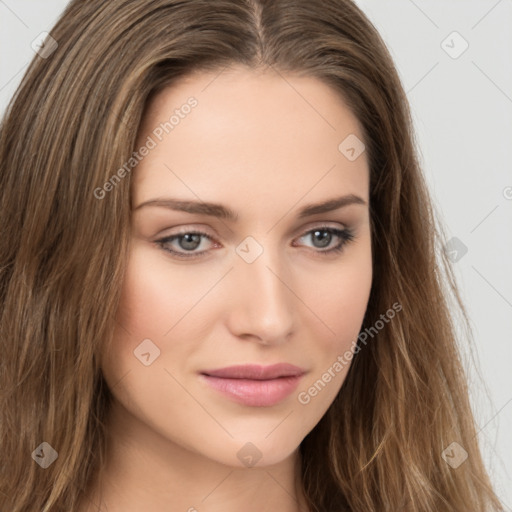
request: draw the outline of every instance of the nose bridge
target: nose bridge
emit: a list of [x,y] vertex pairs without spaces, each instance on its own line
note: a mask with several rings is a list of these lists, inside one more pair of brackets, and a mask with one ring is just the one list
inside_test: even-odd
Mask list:
[[[270,243],[260,242],[252,237],[246,237],[236,249],[237,254],[235,268],[237,285],[234,316],[237,331],[258,336],[265,341],[284,339],[293,327],[293,295],[288,287],[292,287],[289,274],[286,270],[286,265],[283,259],[284,255],[279,253],[279,248],[271,246]],[[265,240],[272,238],[268,236]]]

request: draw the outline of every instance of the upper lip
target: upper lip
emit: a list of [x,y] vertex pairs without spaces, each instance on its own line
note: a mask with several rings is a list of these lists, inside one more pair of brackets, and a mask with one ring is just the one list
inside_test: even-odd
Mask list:
[[305,370],[297,366],[286,363],[279,363],[270,366],[250,365],[239,365],[227,367],[219,369],[202,371],[202,374],[214,377],[225,378],[242,379],[265,380],[283,377],[298,376],[304,374]]

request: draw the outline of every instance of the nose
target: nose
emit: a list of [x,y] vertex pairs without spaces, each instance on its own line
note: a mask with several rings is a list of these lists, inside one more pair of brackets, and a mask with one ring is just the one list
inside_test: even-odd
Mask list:
[[292,333],[294,326],[294,307],[298,299],[294,296],[290,273],[284,269],[283,265],[278,263],[278,257],[271,254],[270,250],[266,249],[252,264],[245,261],[237,256],[233,276],[231,294],[231,305],[228,315],[228,326],[233,335],[265,345],[275,345],[284,343]]

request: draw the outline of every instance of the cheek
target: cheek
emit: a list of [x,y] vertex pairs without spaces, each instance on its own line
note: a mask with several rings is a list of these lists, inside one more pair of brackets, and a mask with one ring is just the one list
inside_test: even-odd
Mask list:
[[322,293],[309,294],[311,309],[316,313],[315,326],[309,333],[316,343],[307,345],[307,359],[315,362],[312,373],[298,391],[297,400],[301,405],[303,418],[321,418],[332,403],[342,386],[352,362],[356,343],[366,311],[372,283],[372,268],[371,251],[368,246],[363,250],[351,253],[351,257],[338,266],[333,267],[315,283],[321,286]]
[[309,304],[311,309],[321,321],[320,328],[323,335],[318,337],[324,340],[324,351],[332,356],[333,352],[345,352],[356,339],[360,331],[370,295],[373,273],[372,268],[371,247],[367,238],[356,250],[347,253],[346,259],[340,258],[340,262],[326,269],[320,279],[316,279],[314,285],[317,291],[313,293],[309,292]]
[[[159,338],[172,326],[174,313],[180,303],[179,298],[180,287],[178,283],[174,286],[164,286],[161,266],[158,261],[143,249],[134,247],[131,252],[124,279],[122,293],[117,315],[117,322],[130,333],[143,333],[147,337]],[[170,303],[173,307],[169,308]]]
[[185,267],[175,266],[169,263],[165,254],[149,246],[134,243],[124,279],[122,293],[117,315],[117,322],[129,332],[135,334],[164,341],[172,336],[169,331],[177,332],[181,329],[181,320],[186,318],[207,288],[208,281],[202,273],[192,273],[184,271]]
[[[105,365],[105,370],[111,374],[111,380],[118,378],[134,367],[139,369],[140,363],[136,358],[139,350],[146,354],[146,345],[154,350],[158,356],[151,365],[152,369],[157,368],[168,369],[172,372],[178,367],[187,368],[192,356],[206,336],[206,331],[210,319],[215,317],[214,309],[205,306],[202,300],[214,281],[218,279],[216,272],[208,269],[191,271],[184,266],[170,264],[166,254],[145,243],[133,241],[124,278],[120,301],[116,316],[116,323],[114,337]],[[151,340],[155,347],[144,340]]]
[[[146,378],[148,374],[155,378],[155,369],[165,366],[169,350],[179,353],[180,343],[169,344],[166,335],[183,314],[182,310],[183,296],[180,285],[167,286],[164,278],[162,264],[148,251],[134,243],[131,251],[123,281],[120,301],[117,312],[115,330],[110,350],[102,354],[104,375],[111,386],[130,371],[130,376],[122,381],[124,386],[137,377]],[[148,366],[144,366],[144,358],[152,363]],[[139,387],[134,388],[136,397]],[[149,352],[150,356],[143,356]]]
[[344,346],[348,343],[354,341],[359,333],[367,307],[371,287],[372,277],[371,261],[365,265],[363,259],[357,266],[351,267],[349,272],[344,272],[342,284],[331,293],[337,295],[327,302],[326,309],[329,316],[332,320],[332,329],[339,335],[339,341]]
[[173,377],[182,369],[186,372],[190,356],[197,348],[197,341],[200,337],[189,320],[191,308],[198,299],[198,283],[192,283],[183,272],[174,271],[171,276],[166,258],[153,249],[134,242],[124,277],[120,303],[117,311],[115,331],[110,349],[102,354],[102,370],[109,387],[118,401],[135,416],[141,418],[155,430],[166,434],[166,422],[169,415],[180,411],[180,418],[185,424],[193,421],[194,415],[200,416],[201,412],[195,409],[188,396]]

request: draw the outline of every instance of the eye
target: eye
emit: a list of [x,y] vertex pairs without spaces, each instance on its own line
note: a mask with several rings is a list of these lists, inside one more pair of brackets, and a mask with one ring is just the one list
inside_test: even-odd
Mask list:
[[[200,231],[184,231],[184,232],[169,236],[156,241],[157,244],[167,251],[179,258],[185,258],[196,257],[207,252],[206,250],[194,252],[197,248],[201,246],[201,238],[203,237],[211,241],[213,239],[207,234]],[[175,244],[173,248],[168,247],[177,241],[178,251]]]
[[[204,249],[200,251],[195,251],[201,246],[203,238],[213,242],[213,239],[205,232],[194,230],[179,233],[159,239],[155,243],[174,257],[184,259],[201,257],[207,253],[209,249]],[[345,245],[355,238],[353,231],[347,228],[341,229],[324,226],[320,226],[308,231],[300,237],[299,240],[310,237],[314,244],[313,249],[320,249],[316,251],[321,254],[341,252]],[[333,239],[338,241],[334,246],[327,248],[332,245]]]
[[[312,242],[317,244],[314,248],[324,249],[316,252],[325,253],[336,253],[341,251],[344,247],[344,246],[355,238],[353,231],[347,228],[341,229],[324,226],[320,226],[308,231],[308,232],[301,236],[300,239],[311,237]],[[327,249],[325,248],[330,246],[333,238],[338,238],[339,240],[337,244]]]

